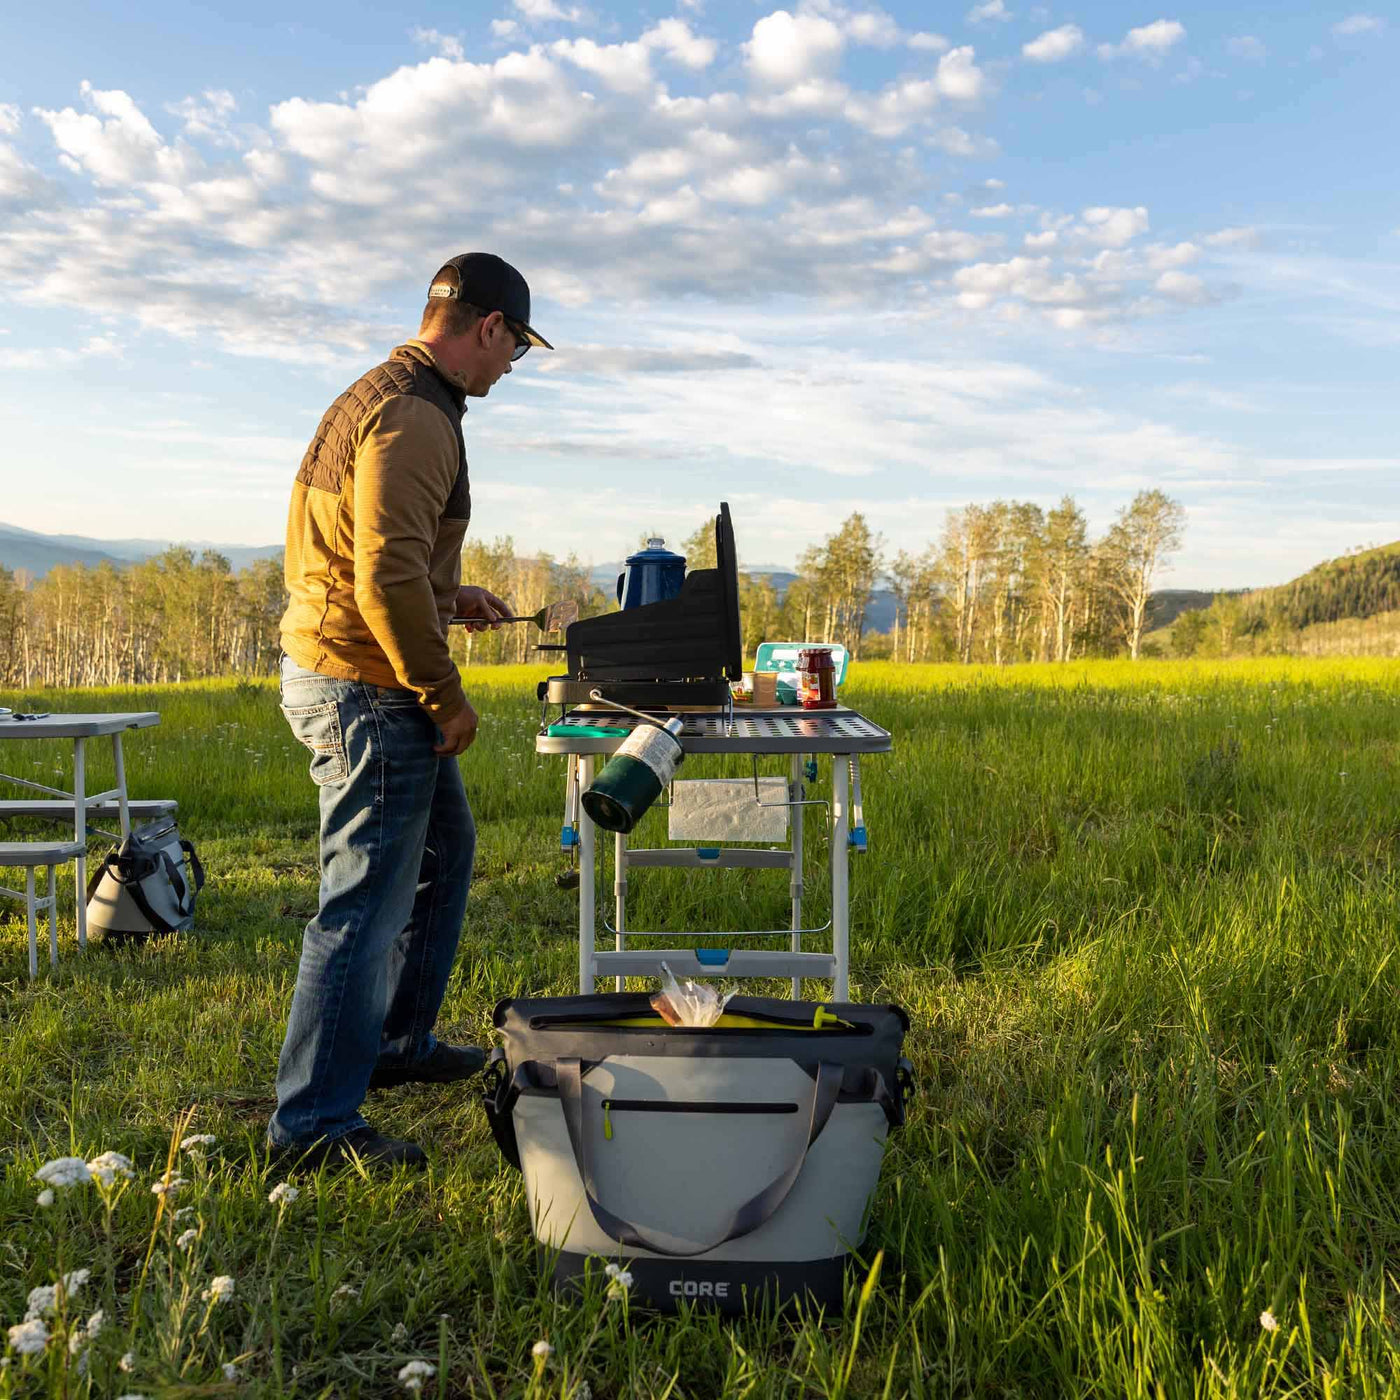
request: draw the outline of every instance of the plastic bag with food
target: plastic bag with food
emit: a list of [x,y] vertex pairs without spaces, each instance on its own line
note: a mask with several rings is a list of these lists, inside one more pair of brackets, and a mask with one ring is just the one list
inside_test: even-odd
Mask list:
[[668,964],[663,961],[660,965],[665,976],[662,989],[650,997],[650,1004],[669,1025],[701,1028],[713,1026],[720,1018],[728,1002],[735,993],[731,991],[722,993],[715,987],[686,978],[683,983],[678,981]]

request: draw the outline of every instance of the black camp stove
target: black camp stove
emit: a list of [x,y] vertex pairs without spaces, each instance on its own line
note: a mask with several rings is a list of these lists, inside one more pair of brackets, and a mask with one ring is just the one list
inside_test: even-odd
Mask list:
[[564,632],[569,674],[551,677],[540,684],[538,694],[545,706],[590,707],[595,689],[605,699],[646,711],[684,711],[731,706],[730,684],[742,675],[742,637],[740,627],[737,556],[728,504],[721,503],[715,522],[716,568],[688,570],[676,597],[573,623]]

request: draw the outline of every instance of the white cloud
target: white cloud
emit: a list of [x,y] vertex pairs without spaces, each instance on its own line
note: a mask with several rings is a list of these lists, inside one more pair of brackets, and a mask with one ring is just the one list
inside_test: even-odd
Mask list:
[[1262,62],[1267,58],[1268,49],[1260,39],[1252,35],[1243,35],[1230,38],[1225,46],[1231,55],[1255,62]]
[[969,211],[972,217],[992,219],[1007,217],[1015,212],[1014,206],[1008,203],[1000,203],[994,205],[975,207]]
[[1174,245],[1152,244],[1145,250],[1147,267],[1153,271],[1162,271],[1176,269],[1193,264],[1200,259],[1202,252],[1199,246],[1188,241],[1183,241]]
[[187,177],[196,163],[185,152],[169,147],[131,97],[121,90],[98,90],[85,80],[81,86],[82,95],[94,112],[80,113],[69,107],[57,112],[36,108],[36,114],[48,125],[61,152],[100,183],[115,185],[138,180],[159,178],[176,182]]
[[965,18],[968,23],[977,24],[989,21],[1006,22],[1013,18],[1013,14],[1006,9],[1004,0],[982,0],[970,9]]
[[1383,18],[1363,13],[1358,13],[1347,17],[1334,25],[1332,29],[1333,34],[1343,38],[1367,33],[1381,33],[1387,25]]
[[434,50],[444,57],[454,61],[462,61],[465,57],[463,46],[459,37],[443,33],[433,28],[416,27],[410,31],[410,36],[414,42]]
[[167,104],[166,111],[182,119],[184,134],[190,138],[212,140],[215,144],[237,147],[238,139],[229,131],[229,122],[238,107],[232,94],[225,90],[206,90],[200,98],[189,96],[176,103]]
[[1076,24],[1067,24],[1043,33],[1035,39],[1023,45],[1022,52],[1025,57],[1035,62],[1046,63],[1059,62],[1075,53],[1084,45],[1084,33]]
[[549,46],[549,52],[596,76],[616,92],[636,94],[650,90],[654,81],[650,68],[650,49],[640,41],[601,45],[587,38],[557,40]]
[[71,365],[95,358],[112,358],[121,355],[118,347],[110,336],[92,336],[78,347],[66,346],[54,346],[15,348],[0,348],[0,370],[37,371],[59,365]]
[[975,101],[983,94],[985,82],[983,72],[974,64],[975,50],[970,46],[963,46],[950,50],[939,58],[936,79],[938,91],[943,96],[954,100],[968,102]]
[[1059,239],[1058,233],[1053,230],[1046,230],[1041,232],[1026,234],[1023,241],[1027,249],[1038,252],[1048,250],[1055,247],[1058,243]]
[[1054,277],[1051,259],[1047,256],[1036,258],[1017,256],[1000,263],[979,263],[959,269],[952,275],[959,305],[968,310],[983,310],[1004,297],[1047,309],[1075,309],[1080,313],[1067,321],[1064,317],[1055,318],[1059,324],[1076,325],[1101,312],[1102,308],[1085,305],[1092,302],[1094,294],[1071,273]]
[[518,21],[511,19],[493,19],[489,24],[494,37],[501,40],[507,40],[517,36],[523,31]]
[[942,52],[948,49],[949,41],[942,35],[927,31],[919,31],[909,36],[907,43],[909,48],[917,51],[934,52]]
[[1234,247],[1253,248],[1258,246],[1260,239],[1258,231],[1251,227],[1229,227],[1204,236],[1203,242],[1213,247]]
[[1198,276],[1177,271],[1167,271],[1162,273],[1155,283],[1155,290],[1172,300],[1185,304],[1198,306],[1209,304],[1213,299],[1202,278]]
[[649,48],[658,49],[670,59],[686,68],[696,71],[702,70],[712,63],[717,53],[716,41],[696,35],[685,21],[673,18],[661,21],[641,35],[640,43]]
[[588,17],[586,12],[578,7],[561,8],[554,0],[511,0],[515,7],[529,22],[538,23],[553,21],[573,23],[583,23]]
[[0,135],[12,135],[19,131],[22,119],[20,109],[12,104],[0,103]]
[[879,48],[891,48],[900,41],[901,33],[898,26],[891,16],[882,10],[876,9],[853,13],[846,18],[843,25],[846,34],[854,43]]
[[1118,45],[1100,44],[1097,50],[1098,56],[1105,61],[1121,56],[1138,57],[1159,63],[1165,54],[1185,37],[1186,29],[1181,23],[1175,20],[1159,19],[1149,24],[1129,30],[1122,42]]
[[1083,227],[1079,231],[1092,242],[1108,247],[1122,247],[1149,228],[1148,210],[1142,206],[1131,208],[1096,206],[1082,210]]
[[785,10],[778,10],[756,21],[745,49],[750,71],[757,80],[771,87],[785,89],[828,73],[840,58],[844,43],[842,32],[832,21],[818,15],[804,14],[794,15]]
[[927,117],[938,103],[938,90],[935,81],[924,79],[910,79],[890,85],[873,98],[862,95],[849,98],[843,107],[847,118],[857,125],[874,134],[885,137],[899,136],[911,125]]

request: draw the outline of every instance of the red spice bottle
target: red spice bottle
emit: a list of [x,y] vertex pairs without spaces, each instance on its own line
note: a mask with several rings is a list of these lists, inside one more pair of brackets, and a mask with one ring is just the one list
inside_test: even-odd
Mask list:
[[801,650],[798,657],[799,699],[802,707],[806,709],[836,708],[836,667],[829,648],[814,647]]

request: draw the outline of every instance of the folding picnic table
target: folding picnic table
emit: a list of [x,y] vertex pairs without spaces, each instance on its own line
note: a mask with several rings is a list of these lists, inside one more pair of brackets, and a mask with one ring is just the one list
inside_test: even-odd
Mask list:
[[[678,976],[791,977],[794,998],[804,977],[831,978],[835,1001],[848,1000],[849,954],[849,854],[866,850],[859,772],[860,755],[891,751],[891,734],[851,709],[805,710],[785,707],[777,710],[685,714],[681,742],[687,757],[714,754],[785,756],[789,761],[790,847],[783,849],[696,846],[630,850],[626,835],[615,834],[614,949],[596,949],[596,828],[575,797],[592,783],[597,757],[610,755],[623,741],[623,736],[591,737],[558,732],[560,728],[597,726],[599,713],[574,711],[540,729],[535,751],[568,758],[565,840],[576,817],[579,864],[579,993],[592,994],[596,976],[625,975],[657,975],[663,959]],[[695,934],[707,938],[755,939],[789,935],[787,950],[716,947],[646,949],[629,946],[628,938],[673,936],[628,929],[626,921],[627,869],[646,865],[696,869],[765,868],[788,869],[792,909],[790,929]],[[831,953],[804,950],[803,936],[824,930],[803,928],[803,815],[806,805],[828,806],[827,799],[805,799],[805,785],[816,780],[816,755],[830,756]],[[605,725],[630,729],[637,721],[610,711]]]
[[[71,803],[74,841],[83,845],[83,852],[77,856],[76,887],[78,946],[87,947],[86,909],[88,810],[116,804],[122,838],[130,833],[130,812],[122,740],[124,731],[155,726],[161,721],[158,712],[112,713],[50,713],[26,721],[7,716],[0,718],[0,740],[72,739],[73,743],[73,792],[66,791],[0,772],[0,781],[62,800],[65,807]],[[106,736],[112,739],[116,786],[96,794],[86,793],[86,740]],[[0,815],[55,816],[54,802],[37,798],[0,801]],[[59,807],[65,820],[68,813]]]

